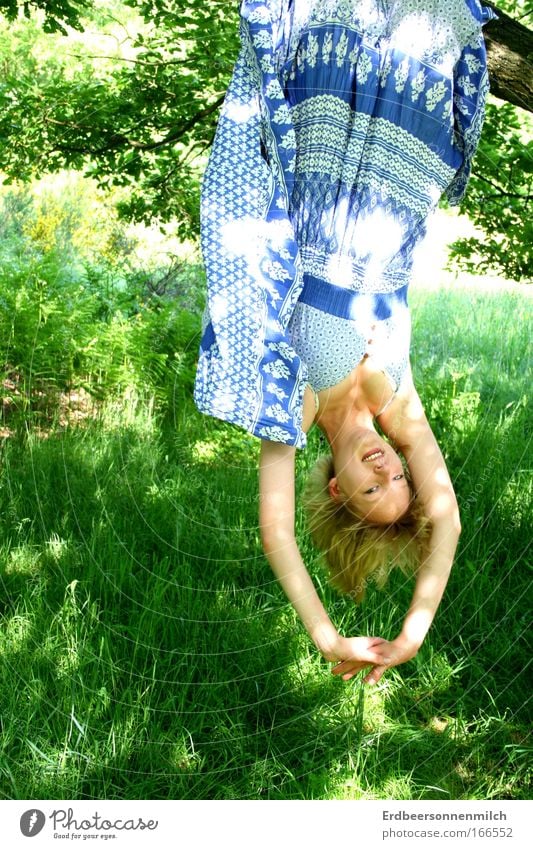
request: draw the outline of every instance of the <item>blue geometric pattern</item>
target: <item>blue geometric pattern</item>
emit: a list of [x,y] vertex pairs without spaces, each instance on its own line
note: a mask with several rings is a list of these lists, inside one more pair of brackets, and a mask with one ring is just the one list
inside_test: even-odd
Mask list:
[[[224,103],[203,184],[201,204],[202,248],[208,283],[208,296],[195,390],[195,402],[202,412],[238,424],[259,437],[303,447],[307,439],[301,429],[303,396],[309,372],[290,331],[297,302],[353,321],[353,306],[370,300],[375,306],[356,326],[362,338],[368,334],[364,323],[394,322],[395,310],[405,309],[414,251],[425,235],[427,218],[443,193],[455,204],[464,195],[483,120],[488,83],[482,25],[496,15],[475,0],[244,0],[241,7],[241,49]],[[393,348],[408,350],[408,337],[392,346],[390,334],[382,334],[390,350],[380,352],[381,363],[390,362],[389,373],[400,373]],[[346,315],[339,314],[339,304],[347,302]]]

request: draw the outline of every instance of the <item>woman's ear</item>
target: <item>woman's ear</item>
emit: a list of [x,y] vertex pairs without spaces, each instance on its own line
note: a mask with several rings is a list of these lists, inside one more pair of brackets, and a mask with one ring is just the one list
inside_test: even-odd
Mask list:
[[333,477],[329,480],[328,487],[328,491],[332,499],[337,502],[342,500],[342,494],[339,488],[337,478]]

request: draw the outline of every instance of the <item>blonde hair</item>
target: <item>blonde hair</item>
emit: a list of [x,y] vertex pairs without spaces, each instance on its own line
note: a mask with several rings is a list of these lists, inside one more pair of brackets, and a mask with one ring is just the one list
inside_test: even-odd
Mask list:
[[430,532],[430,523],[414,495],[407,467],[405,471],[412,495],[408,509],[398,520],[388,525],[372,524],[356,515],[345,503],[335,501],[330,495],[328,483],[335,474],[332,456],[319,457],[310,473],[303,494],[303,501],[313,542],[322,553],[328,567],[331,583],[341,591],[352,596],[357,603],[363,600],[368,583],[374,581],[379,588],[383,588],[393,567],[398,567],[407,575],[415,573],[424,555]]

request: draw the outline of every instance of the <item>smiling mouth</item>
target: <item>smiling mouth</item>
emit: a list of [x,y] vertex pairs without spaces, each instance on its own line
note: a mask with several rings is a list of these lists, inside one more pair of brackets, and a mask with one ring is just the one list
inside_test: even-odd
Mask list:
[[363,462],[370,462],[375,460],[385,455],[383,449],[373,449],[369,451],[361,458]]

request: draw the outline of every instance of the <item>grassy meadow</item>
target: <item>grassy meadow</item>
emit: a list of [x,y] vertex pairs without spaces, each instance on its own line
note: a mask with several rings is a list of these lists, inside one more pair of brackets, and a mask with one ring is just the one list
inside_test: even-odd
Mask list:
[[[522,292],[478,292],[473,288],[413,292],[413,369],[416,383],[455,482],[462,513],[463,532],[452,576],[430,634],[416,659],[387,673],[375,688],[363,688],[358,678],[345,682],[336,679],[309,641],[262,556],[257,525],[257,440],[197,413],[191,399],[199,326],[197,312],[173,333],[177,365],[164,374],[157,368],[133,387],[118,377],[113,395],[75,416],[61,412],[18,416],[16,428],[7,421],[1,445],[0,606],[0,798],[13,799],[528,799],[531,765],[528,628],[530,611],[528,548],[531,527],[530,414],[527,407],[530,303]],[[383,593],[372,588],[359,608],[329,588],[300,514],[298,532],[302,551],[336,626],[346,634],[397,635],[413,586],[397,574]],[[298,454],[298,484],[323,446],[314,432],[308,450]],[[39,325],[32,344],[39,351]]]

